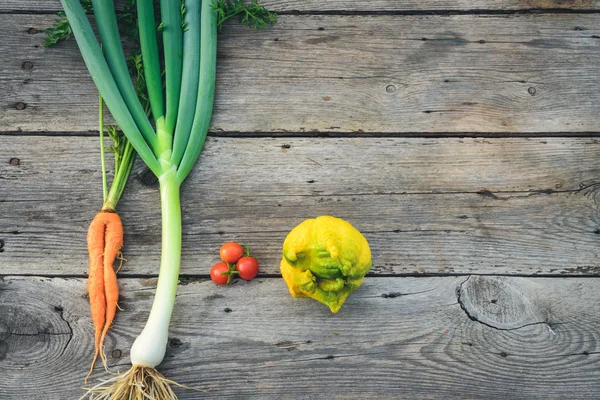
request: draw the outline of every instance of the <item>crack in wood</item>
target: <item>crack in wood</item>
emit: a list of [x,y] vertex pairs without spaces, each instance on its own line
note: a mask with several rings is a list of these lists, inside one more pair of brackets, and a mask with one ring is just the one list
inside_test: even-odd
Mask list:
[[511,328],[501,328],[496,326],[489,323],[484,322],[480,320],[470,312],[464,303],[461,296],[462,296],[463,285],[471,278],[470,274],[458,287],[456,291],[457,293],[457,300],[460,307],[470,320],[499,331],[512,331],[535,325],[546,325],[551,333],[555,334],[552,327],[556,325],[560,325],[563,323],[551,323],[551,324],[547,321],[541,321],[529,323],[517,327]]
[[32,337],[39,336],[47,336],[45,335],[54,336],[71,335],[71,338],[73,334],[70,332],[47,332],[43,331],[35,333],[22,333],[9,331],[8,334],[9,337],[12,336]]
[[[435,288],[423,291],[413,292],[404,293],[398,292],[384,293],[379,297],[386,298],[394,298],[407,296],[419,294],[426,293],[436,290]],[[372,296],[375,297],[377,296]]]
[[[600,182],[593,182],[588,184],[581,184],[579,188],[575,189],[568,189],[560,190],[547,188],[543,189],[517,190],[503,190],[492,192],[486,188],[476,191],[430,191],[382,192],[342,193],[319,193],[318,196],[325,197],[345,197],[368,196],[402,196],[425,195],[463,195],[476,194],[483,197],[487,197],[499,200],[507,200],[515,198],[525,198],[540,195],[565,194],[577,194],[583,192],[588,195],[586,191],[590,189],[595,189],[600,186]],[[281,194],[277,197],[315,197],[315,194]],[[253,197],[274,197],[271,195],[265,195],[257,194]],[[497,195],[507,194],[509,196],[501,197]],[[253,232],[243,232],[246,233],[255,233]]]
[[66,324],[69,331],[69,333],[68,331],[69,336],[66,343],[61,352],[60,357],[62,357],[73,338],[74,334],[72,327],[70,323],[64,316],[64,311],[63,307],[59,306],[55,306],[54,308],[58,313],[60,317]]
[[39,331],[35,333],[25,333],[15,332],[7,330],[8,337],[13,336],[27,337],[44,336],[61,336],[68,335],[68,338],[60,353],[59,357],[62,357],[72,340],[74,336],[74,332],[71,324],[64,316],[64,311],[63,307],[59,306],[53,306],[55,312],[57,312],[61,320],[64,321],[68,328],[68,332],[57,332]]

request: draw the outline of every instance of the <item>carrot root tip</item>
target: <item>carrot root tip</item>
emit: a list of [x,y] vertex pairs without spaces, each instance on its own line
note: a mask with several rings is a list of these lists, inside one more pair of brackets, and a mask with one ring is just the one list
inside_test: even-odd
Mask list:
[[124,262],[128,262],[127,261],[126,257],[125,259],[122,252],[119,252],[117,258],[120,262],[118,269],[117,267],[116,273],[118,273],[121,269],[123,265]]

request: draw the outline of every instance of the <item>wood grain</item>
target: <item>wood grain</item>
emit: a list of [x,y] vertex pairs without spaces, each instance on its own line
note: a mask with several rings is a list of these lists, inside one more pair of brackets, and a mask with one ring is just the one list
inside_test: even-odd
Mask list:
[[[279,23],[267,30],[253,31],[233,22],[226,26],[219,40],[217,92],[211,132],[268,133],[352,132],[359,133],[528,133],[532,132],[577,133],[598,131],[598,120],[592,117],[600,114],[600,14],[542,14],[538,15],[364,16],[282,16]],[[23,15],[1,14],[0,33],[5,40],[0,48],[0,58],[8,60],[0,65],[0,126],[2,131],[83,131],[96,129],[97,95],[73,40],[48,50],[42,46],[43,33],[29,34],[32,27],[40,32],[52,22],[52,15]],[[32,62],[32,68],[23,68],[25,61]]]
[[[600,351],[600,305],[588,299],[596,298],[600,285],[599,279],[506,278],[494,277],[442,277],[438,278],[369,278],[349,299],[340,312],[333,316],[326,307],[307,299],[291,299],[282,279],[259,279],[222,288],[207,281],[189,281],[179,287],[166,358],[159,370],[181,383],[202,388],[206,392],[178,391],[182,399],[222,398],[243,399],[309,399],[314,398],[351,399],[533,399],[564,398],[595,399],[600,388],[598,366]],[[0,376],[0,390],[6,400],[33,398],[42,400],[78,398],[92,354],[92,331],[83,279],[7,278],[0,282]],[[128,349],[144,323],[154,293],[155,279],[121,279],[121,307],[105,348],[112,369],[128,369]],[[510,313],[513,329],[492,326],[501,314],[490,308],[520,303],[528,306]],[[470,318],[461,305],[467,292],[469,312],[474,307],[488,310],[486,324]],[[109,376],[99,366],[93,380]]]
[[[205,151],[183,189],[184,240],[182,273],[166,357],[159,369],[169,377],[204,391],[177,391],[181,399],[597,399],[600,392],[600,304],[595,300],[600,289],[600,141],[595,137],[510,138],[530,133],[570,136],[597,132],[600,112],[600,0],[315,1],[261,0],[262,4],[283,14],[275,27],[256,32],[229,22],[220,37],[216,107]],[[42,31],[52,24],[59,0],[0,1],[0,290],[0,396],[3,400],[80,398],[93,347],[85,278],[87,261],[85,233],[101,199],[97,138],[93,133],[97,128],[97,95],[73,41],[45,50]],[[282,239],[300,220],[329,213],[350,220],[371,243],[374,265],[369,276],[336,316],[312,300],[291,298],[283,281],[277,277]],[[145,322],[156,284],[160,246],[160,220],[156,180],[138,161],[120,208],[126,228],[125,254],[128,259],[120,274],[121,307],[105,346],[112,370],[127,370],[130,346]],[[236,281],[229,288],[218,287],[205,279],[222,243],[230,239],[249,244],[261,263],[261,275],[251,282]],[[463,133],[506,137],[497,139],[464,139]],[[457,135],[453,138],[401,138],[426,134]],[[300,138],[342,133],[346,138]],[[406,274],[464,275],[408,278]],[[94,379],[110,377],[98,366]]]
[[[371,12],[433,11],[431,12],[448,11],[517,10],[537,10],[558,9],[589,10],[600,9],[600,1],[596,0],[466,0],[442,0],[428,1],[406,0],[375,0],[371,1],[361,0],[329,0],[325,2],[313,0],[294,1],[290,0],[261,0],[260,3],[273,11],[280,12],[334,12],[339,11]],[[0,12],[44,12],[57,11],[61,9],[60,0],[29,0],[25,2],[17,0],[4,0],[0,5]],[[116,1],[117,5],[122,2]]]
[[[237,240],[250,246],[261,262],[262,274],[278,274],[281,245],[288,231],[306,218],[330,213],[348,220],[365,234],[373,249],[373,274],[463,273],[600,275],[598,239],[600,195],[599,174],[600,142],[593,138],[536,138],[475,139],[325,138],[321,139],[225,138],[210,137],[198,164],[182,188],[184,244],[182,273],[206,275],[211,265],[218,260],[218,249],[224,241]],[[0,258],[3,274],[85,275],[87,268],[85,232],[101,200],[101,180],[96,137],[24,136],[3,136],[0,156],[0,238],[4,243]],[[160,219],[156,181],[138,162],[119,208],[126,228],[124,253],[128,259],[121,274],[157,274],[160,248]]]

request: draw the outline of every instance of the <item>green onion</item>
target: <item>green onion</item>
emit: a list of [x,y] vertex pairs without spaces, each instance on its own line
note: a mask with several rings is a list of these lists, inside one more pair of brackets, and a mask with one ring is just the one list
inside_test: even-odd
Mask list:
[[[154,0],[137,0],[137,12],[141,58],[136,58],[136,70],[139,78],[141,63],[146,84],[148,105],[143,106],[129,75],[118,29],[114,3],[103,0],[92,0],[95,19],[102,45],[101,49],[79,0],[61,0],[72,31],[91,76],[112,115],[128,140],[122,152],[122,160],[131,160],[135,150],[159,180],[160,188],[162,227],[162,243],[160,269],[155,297],[146,325],[133,344],[130,352],[132,367],[127,373],[115,377],[90,389],[93,399],[136,399],[150,398],[158,400],[177,398],[169,385],[176,383],[166,378],[155,370],[165,356],[170,321],[175,301],[180,265],[182,234],[180,197],[180,186],[192,169],[202,150],[210,124],[214,100],[217,46],[217,30],[221,23],[233,15],[242,14],[241,20],[251,26],[262,27],[275,21],[275,15],[257,4],[254,0],[246,7],[242,1],[186,0],[160,0],[160,25],[156,27]],[[120,196],[132,166],[130,161],[120,167],[107,199]],[[158,32],[162,34],[164,62],[164,80],[161,72],[160,54],[157,37]],[[154,128],[148,116],[150,110],[154,121]]]

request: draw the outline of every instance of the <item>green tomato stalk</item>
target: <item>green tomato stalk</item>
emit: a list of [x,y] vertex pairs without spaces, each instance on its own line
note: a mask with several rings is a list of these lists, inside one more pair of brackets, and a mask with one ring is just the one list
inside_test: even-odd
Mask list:
[[[220,22],[240,13],[242,21],[257,28],[275,21],[275,15],[260,7],[254,0],[246,7],[242,1],[186,0],[160,0],[160,25],[156,26],[154,0],[138,0],[136,5],[140,44],[149,108],[142,105],[129,76],[125,56],[120,39],[114,3],[104,0],[91,0],[101,44],[97,40],[79,0],[61,0],[67,18],[89,72],[108,108],[130,144],[147,166],[159,178],[162,222],[162,248],[160,270],[155,297],[146,325],[131,348],[132,368],[127,372],[90,389],[93,399],[135,399],[152,398],[158,400],[177,398],[170,386],[176,383],[166,378],[155,370],[165,356],[170,321],[174,306],[180,266],[182,232],[180,198],[180,186],[194,166],[204,145],[212,114],[215,85],[217,44],[217,32]],[[164,80],[161,72],[157,33],[162,35],[164,61]],[[150,109],[154,125],[148,116]]]

